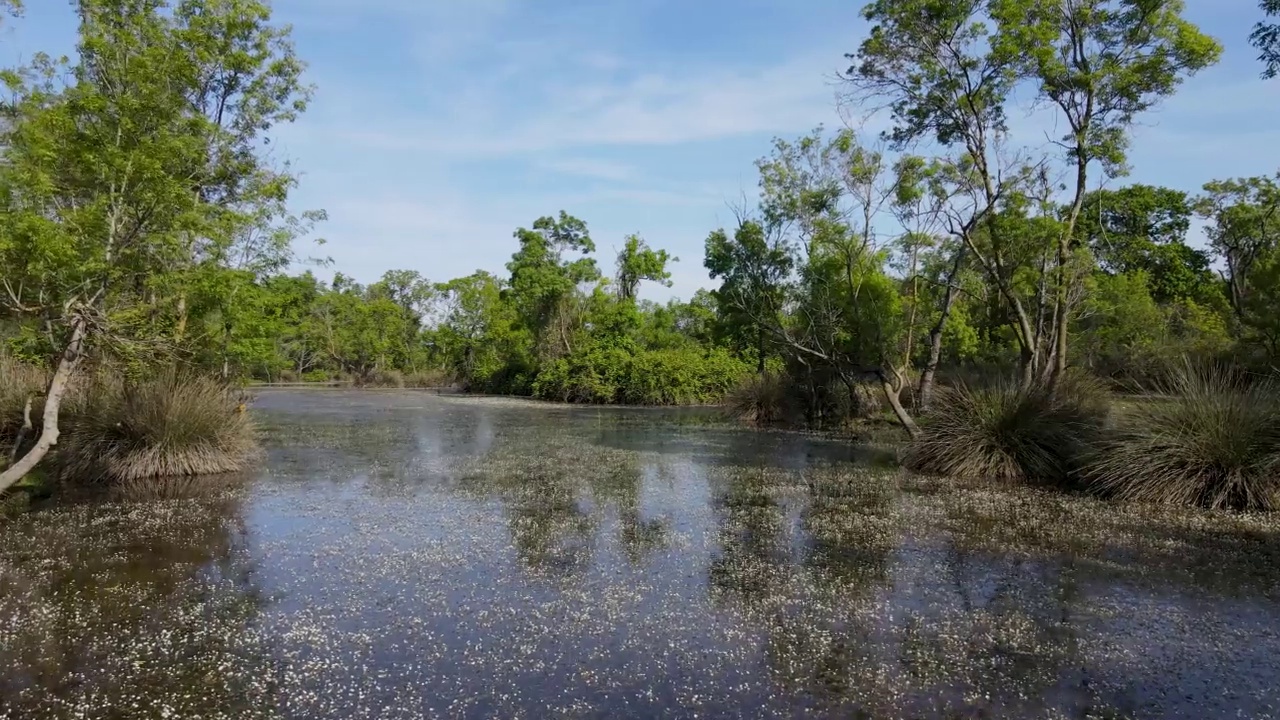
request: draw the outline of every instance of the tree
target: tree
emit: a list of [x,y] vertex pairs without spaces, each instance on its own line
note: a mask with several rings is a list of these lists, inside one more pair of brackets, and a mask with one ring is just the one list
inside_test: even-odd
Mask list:
[[634,300],[640,282],[646,280],[659,283],[665,287],[671,287],[671,274],[667,269],[668,263],[679,261],[665,250],[652,250],[640,236],[632,234],[626,238],[623,249],[618,253],[616,280],[618,297],[624,300]]
[[1226,278],[1232,307],[1240,314],[1249,295],[1252,270],[1259,259],[1265,256],[1280,243],[1280,173],[1275,178],[1257,177],[1208,182],[1204,187],[1204,194],[1195,200],[1196,213],[1210,222],[1206,231],[1215,252],[1225,261],[1227,268]]
[[[1270,79],[1280,75],[1280,23],[1273,22],[1259,21],[1253,29],[1250,35],[1250,42],[1259,52],[1259,61],[1263,63],[1264,69],[1261,76],[1265,79]],[[1275,17],[1280,16],[1280,0],[1259,0],[1259,7],[1267,17]]]
[[1089,249],[1101,270],[1112,275],[1144,273],[1151,296],[1159,305],[1182,300],[1206,301],[1217,292],[1217,283],[1207,253],[1189,246],[1186,241],[1193,209],[1186,193],[1172,189],[1142,185],[1134,185],[1114,190],[1096,190],[1086,195],[1077,229],[1080,243]]
[[[594,259],[585,256],[596,249],[584,222],[561,210],[557,219],[545,215],[534,222],[532,229],[518,228],[514,234],[521,246],[507,265],[510,274],[509,293],[525,326],[533,335],[544,354],[572,352],[571,338],[574,322],[574,292],[579,284],[599,280],[600,274]],[[565,259],[564,254],[577,252],[584,256],[573,260]]]
[[[1039,369],[1054,378],[1066,368],[1073,272],[1072,243],[1092,164],[1099,163],[1108,175],[1123,170],[1125,139],[1134,118],[1174,91],[1183,78],[1216,60],[1221,48],[1180,17],[1181,3],[1174,0],[1131,1],[1121,0],[877,0],[863,11],[874,27],[855,55],[846,77],[858,99],[884,101],[894,126],[885,135],[900,147],[925,139],[961,151],[950,159],[955,197],[962,200],[962,209],[950,212],[952,232],[964,239],[974,257],[1007,300],[1022,356],[1023,383],[1031,382]],[[996,207],[1013,193],[1027,192],[1043,201],[1039,188],[1046,185],[1047,158],[1030,163],[1002,152],[1008,107],[1016,89],[1026,84],[1059,113],[1070,131],[1059,143],[1075,176],[1051,266],[1051,324],[1044,332],[1034,325],[1033,313],[1013,291],[1006,240],[995,225]],[[984,253],[975,242],[978,225],[984,225],[989,245]]]
[[784,283],[790,276],[794,263],[784,244],[776,237],[770,237],[761,222],[742,218],[731,237],[722,228],[712,232],[706,240],[704,264],[713,280],[720,279],[722,284],[713,293],[732,344],[739,350],[751,353],[756,361],[758,373],[764,374],[768,352],[767,341],[770,326],[778,321],[785,295]]
[[1172,94],[1185,78],[1218,61],[1222,46],[1180,16],[1184,8],[1180,0],[1001,0],[992,4],[998,27],[998,43],[1006,43],[1006,52],[1028,58],[1028,71],[1042,98],[1054,104],[1069,130],[1059,143],[1073,169],[1072,194],[1057,243],[1057,273],[1054,327],[1055,377],[1066,369],[1070,314],[1068,268],[1075,231],[1087,191],[1090,165],[1096,163],[1111,177],[1124,173],[1128,135],[1136,117]]
[[[262,180],[262,166],[252,150],[235,154],[235,163],[215,161],[226,137],[208,115],[195,112],[192,102],[206,82],[235,75],[242,59],[220,38],[208,38],[210,27],[224,26],[252,34],[269,16],[265,4],[252,0],[200,3],[189,0],[171,8],[159,0],[81,0],[78,57],[67,82],[59,88],[52,63],[39,58],[32,82],[13,72],[5,78],[17,95],[0,182],[4,229],[0,233],[0,262],[6,269],[3,285],[6,309],[40,325],[57,361],[45,402],[43,432],[33,448],[0,475],[0,491],[29,472],[57,441],[60,400],[87,351],[93,348],[159,340],[140,334],[139,309],[149,306],[191,255],[191,238],[205,238],[211,246],[229,247],[254,224],[261,201],[224,205],[209,200]],[[287,112],[249,115],[261,130],[273,119],[286,120],[299,109],[290,97],[270,94],[282,88],[243,77],[238,107],[251,107],[259,92],[265,107],[289,107]],[[279,45],[266,45],[264,66],[285,62]],[[275,198],[291,184],[277,175]],[[262,22],[256,25],[242,23],[245,14]]]

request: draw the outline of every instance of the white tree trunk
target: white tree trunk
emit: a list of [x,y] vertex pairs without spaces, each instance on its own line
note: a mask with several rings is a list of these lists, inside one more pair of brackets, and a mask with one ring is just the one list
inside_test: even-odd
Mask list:
[[51,379],[44,406],[41,432],[34,446],[23,457],[0,473],[0,492],[4,491],[27,475],[47,454],[57,443],[59,436],[58,419],[61,402],[67,390],[69,382],[76,370],[82,357],[85,334],[85,320],[77,316],[72,322],[72,334],[62,354],[56,371]]

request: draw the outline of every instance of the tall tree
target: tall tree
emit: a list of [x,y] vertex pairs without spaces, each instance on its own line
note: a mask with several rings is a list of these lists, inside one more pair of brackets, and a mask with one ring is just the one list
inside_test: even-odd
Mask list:
[[1068,188],[1071,196],[1057,244],[1056,296],[1053,325],[1055,377],[1066,369],[1070,318],[1069,262],[1077,223],[1087,194],[1090,166],[1097,164],[1107,176],[1124,174],[1129,132],[1136,118],[1173,93],[1185,78],[1218,61],[1222,46],[1183,18],[1183,0],[996,0],[991,7],[998,26],[997,43],[1005,45],[1004,53],[1020,54],[1028,60],[1026,70],[1041,96],[1057,108],[1069,131],[1058,141],[1073,172]]
[[779,321],[786,293],[784,285],[790,276],[795,263],[785,245],[776,235],[770,236],[762,223],[743,217],[731,237],[723,228],[713,231],[706,240],[704,264],[713,280],[720,279],[722,284],[714,293],[717,306],[723,314],[723,322],[738,349],[749,352],[757,362],[757,372],[763,374],[769,353],[768,337],[770,326]]
[[[594,259],[585,256],[596,249],[585,222],[561,210],[558,217],[543,216],[535,221],[531,229],[519,228],[513,233],[521,245],[507,265],[510,274],[509,292],[526,328],[537,338],[539,348],[545,354],[568,353],[572,351],[571,336],[575,320],[574,295],[578,284],[599,281],[600,275]],[[565,258],[571,252],[582,256],[575,259]]]
[[[1038,369],[1056,377],[1066,366],[1073,272],[1072,243],[1092,164],[1099,163],[1109,175],[1123,170],[1126,133],[1134,118],[1171,93],[1185,76],[1216,60],[1221,48],[1181,18],[1182,4],[1176,0],[877,0],[863,10],[874,29],[852,57],[855,63],[846,76],[859,100],[882,101],[894,123],[886,135],[900,146],[927,139],[961,152],[948,158],[959,208],[949,211],[951,231],[960,237],[1008,304],[1022,359],[1024,384],[1033,381]],[[1069,132],[1060,142],[1072,170],[1071,197],[1052,259],[1051,326],[1039,330],[1035,311],[1014,291],[1007,239],[994,219],[999,204],[1018,192],[1039,198],[1048,169],[1046,157],[1030,162],[1002,151],[1007,135],[1006,117],[1017,88],[1029,84],[1064,120]],[[988,247],[978,248],[976,229],[984,227]]]

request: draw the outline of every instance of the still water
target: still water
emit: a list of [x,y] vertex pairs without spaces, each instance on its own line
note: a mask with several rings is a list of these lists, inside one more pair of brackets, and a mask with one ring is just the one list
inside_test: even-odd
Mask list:
[[893,470],[891,450],[796,434],[746,431],[709,422],[705,412],[566,407],[509,400],[382,392],[267,390],[255,401],[268,449],[260,471],[199,498],[67,502],[0,524],[0,718],[822,717],[1280,718],[1280,532],[1274,519],[1133,508],[1026,490],[963,488]]

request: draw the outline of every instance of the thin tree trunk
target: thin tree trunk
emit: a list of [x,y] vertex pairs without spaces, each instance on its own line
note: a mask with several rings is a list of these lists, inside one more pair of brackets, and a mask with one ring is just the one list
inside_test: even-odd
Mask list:
[[931,329],[929,339],[929,352],[926,363],[922,371],[919,386],[919,398],[918,405],[921,411],[927,411],[931,406],[936,374],[941,358],[943,334],[950,313],[953,307],[957,290],[955,284],[965,256],[966,246],[962,245],[957,249],[950,273],[946,279],[947,285],[938,321]]
[[177,303],[177,313],[178,315],[174,338],[176,343],[181,343],[185,334],[188,318],[185,292],[179,296]]
[[901,402],[900,396],[901,390],[901,382],[896,384],[890,380],[887,374],[878,370],[877,375],[880,381],[883,393],[901,425],[912,439],[918,438],[921,434],[919,427]]
[[77,316],[72,320],[72,333],[49,385],[44,406],[42,428],[36,443],[23,457],[0,473],[0,493],[25,477],[47,454],[57,443],[60,433],[58,425],[60,406],[69,384],[82,358],[86,331],[84,318]]
[[34,430],[34,428],[31,418],[32,405],[33,401],[32,397],[28,396],[25,403],[23,414],[23,423],[17,434],[10,454],[9,463],[11,464],[17,461],[22,446],[26,439],[28,434]]

